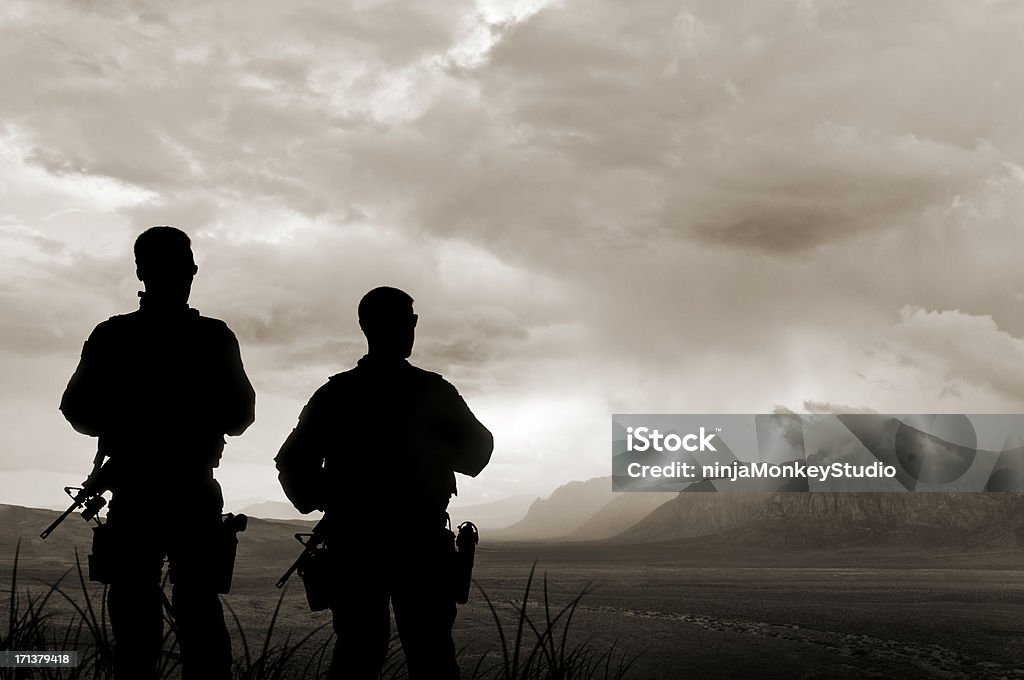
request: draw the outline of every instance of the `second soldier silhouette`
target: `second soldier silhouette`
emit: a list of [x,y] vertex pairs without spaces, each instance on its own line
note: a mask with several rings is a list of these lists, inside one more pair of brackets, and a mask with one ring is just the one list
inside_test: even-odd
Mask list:
[[369,349],[353,369],[334,375],[312,395],[276,459],[280,480],[291,502],[302,512],[325,510],[333,596],[332,614],[337,638],[329,678],[376,679],[387,656],[391,604],[411,680],[447,680],[460,677],[451,630],[457,613],[451,584],[451,535],[445,528],[448,500],[456,491],[455,472],[476,477],[489,461],[493,447],[492,434],[476,419],[456,389],[439,375],[413,366],[407,361],[413,350],[417,320],[412,298],[401,290],[384,286],[368,292],[359,303],[358,315]]

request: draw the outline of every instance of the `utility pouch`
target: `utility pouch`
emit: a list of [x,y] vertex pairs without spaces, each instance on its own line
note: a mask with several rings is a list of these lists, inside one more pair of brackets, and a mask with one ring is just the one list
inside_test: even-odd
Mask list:
[[297,569],[304,586],[308,604],[311,611],[320,611],[330,608],[332,601],[332,579],[328,548],[322,544],[315,547],[305,555]]
[[115,569],[117,562],[117,552],[116,537],[107,523],[93,527],[93,538],[91,552],[88,556],[88,580],[105,584],[113,583]]
[[465,604],[468,600],[475,557],[475,552],[479,539],[479,533],[477,528],[472,522],[466,521],[459,525],[457,535],[446,528],[445,532],[450,536],[450,568],[449,573],[451,594],[456,604]]

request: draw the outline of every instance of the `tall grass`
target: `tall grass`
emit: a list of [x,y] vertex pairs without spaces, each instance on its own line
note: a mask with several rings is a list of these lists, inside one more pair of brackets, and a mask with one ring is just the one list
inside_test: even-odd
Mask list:
[[[87,591],[83,587],[88,607],[84,609],[73,602],[77,613],[61,628],[50,605],[53,595],[67,596],[61,585],[70,569],[41,593],[27,589],[19,590],[18,571],[20,556],[20,539],[16,548],[8,594],[6,630],[0,633],[0,651],[34,651],[79,650],[78,666],[74,668],[0,668],[0,679],[43,678],[50,680],[64,680],[70,678],[106,678],[112,674],[110,645],[97,644],[90,628],[96,626],[97,620]],[[79,577],[84,585],[84,578],[76,556]]]
[[243,650],[243,656],[235,661],[235,679],[240,680],[280,680],[291,677],[317,677],[324,677],[327,669],[327,651],[332,641],[330,637],[319,644],[307,658],[302,671],[298,672],[296,666],[298,652],[305,652],[312,647],[312,639],[330,625],[325,623],[293,642],[290,634],[286,635],[283,641],[275,642],[273,638],[279,614],[287,588],[281,591],[263,638],[259,653],[254,655],[248,640],[248,635],[238,616],[229,603],[224,602],[236,626]]
[[[552,602],[546,573],[543,577],[540,602],[531,604],[537,563],[530,568],[522,598],[502,604],[491,597],[479,583],[475,583],[491,614],[497,639],[497,651],[488,650],[473,661],[464,647],[458,651],[466,680],[618,680],[625,677],[639,655],[618,651],[614,644],[603,646],[589,638],[579,640],[572,625],[582,600],[593,591],[589,583],[559,609]],[[0,680],[39,678],[46,680],[110,680],[113,676],[113,643],[106,606],[106,586],[97,597],[95,586],[89,586],[77,553],[75,567],[41,590],[18,586],[19,540],[10,577],[5,629],[0,631],[0,651],[77,650],[78,666],[74,668],[22,669],[0,668]],[[235,680],[273,680],[325,678],[335,638],[328,622],[295,639],[289,632],[282,639],[276,632],[285,591],[281,592],[266,628],[258,634],[246,627],[230,604],[225,603],[236,628],[242,654],[236,656],[234,670]],[[179,678],[179,658],[173,620],[169,615],[158,676],[162,679]],[[408,677],[398,639],[393,636],[381,678],[401,680]],[[78,587],[73,595],[62,584],[73,570]],[[70,604],[71,612],[54,608],[54,595]]]
[[[0,651],[24,651],[46,649],[45,645],[48,635],[50,614],[46,611],[48,600],[55,590],[51,588],[44,594],[21,593],[18,589],[18,564],[21,544],[19,539],[16,547],[14,563],[12,570],[8,604],[6,629],[0,632]],[[27,671],[11,668],[1,668],[0,677],[4,680],[28,677]]]
[[547,574],[543,575],[541,610],[539,616],[530,611],[530,595],[537,567],[534,561],[527,579],[523,596],[519,603],[512,602],[514,636],[510,629],[507,635],[498,606],[477,582],[476,585],[485,601],[492,616],[500,643],[500,661],[488,669],[483,668],[487,655],[481,656],[469,677],[499,680],[616,680],[625,677],[640,655],[616,652],[614,643],[602,650],[589,638],[574,642],[571,627],[581,602],[592,590],[592,582],[588,583],[558,611],[553,613]]

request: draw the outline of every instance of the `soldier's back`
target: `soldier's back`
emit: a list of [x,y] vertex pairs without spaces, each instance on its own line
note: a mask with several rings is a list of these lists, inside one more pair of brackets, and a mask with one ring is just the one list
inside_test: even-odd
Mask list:
[[436,431],[443,426],[444,393],[454,389],[438,374],[415,367],[404,361],[378,362],[367,357],[351,370],[332,376],[320,392],[334,426],[330,430],[325,466],[333,490],[328,509],[355,505],[390,521],[398,521],[403,525],[428,519],[432,527],[446,506],[449,495],[454,492],[454,476],[449,465],[443,461],[435,443]]
[[173,311],[150,311],[145,309],[112,317],[95,328],[83,350],[82,360],[65,393],[61,408],[74,424],[77,415],[100,436],[100,447],[123,469],[132,468],[152,476],[208,469],[217,466],[224,444],[223,434],[246,427],[252,419],[254,394],[242,368],[236,339],[223,321],[199,315],[196,310],[184,307]]

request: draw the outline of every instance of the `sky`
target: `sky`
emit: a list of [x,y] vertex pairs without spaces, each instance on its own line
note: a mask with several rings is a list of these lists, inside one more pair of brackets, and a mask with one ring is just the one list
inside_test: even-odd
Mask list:
[[1020,413],[1024,401],[1024,85],[1024,5],[1015,2],[774,0],[758,1],[447,0],[443,2],[72,2],[7,0],[0,13],[0,502],[63,507],[62,486],[82,480],[96,443],[70,429],[56,407],[94,324],[138,305],[131,242],[147,226],[169,223],[190,233],[199,269],[190,304],[233,328],[258,397],[256,424],[229,442],[218,475],[229,501],[284,500],[271,462],[309,395],[332,374],[351,367],[365,350],[354,313],[360,295],[381,284],[410,292],[420,318],[412,362],[449,378],[497,439],[492,464],[476,479],[460,479],[460,503],[545,494],[566,481],[610,474],[611,413],[928,412]]

